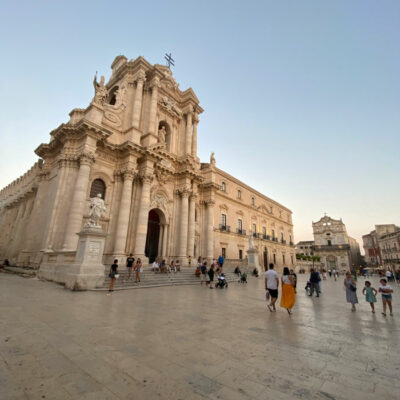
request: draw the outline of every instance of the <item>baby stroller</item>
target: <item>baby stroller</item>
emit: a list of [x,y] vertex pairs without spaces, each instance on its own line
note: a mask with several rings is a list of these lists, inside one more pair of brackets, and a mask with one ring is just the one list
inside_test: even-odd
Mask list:
[[223,287],[228,288],[228,282],[227,282],[224,274],[222,272],[222,274],[218,276],[218,280],[215,286],[216,286],[217,289],[218,287],[222,289]]
[[240,278],[239,282],[243,284],[247,284],[247,273],[243,272],[240,277]]
[[311,293],[311,285],[310,281],[307,281],[307,283],[305,289],[307,293],[307,295],[310,295]]

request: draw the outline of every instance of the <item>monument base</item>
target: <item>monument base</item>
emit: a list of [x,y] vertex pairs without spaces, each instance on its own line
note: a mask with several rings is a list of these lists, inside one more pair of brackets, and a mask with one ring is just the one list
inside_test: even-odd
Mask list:
[[259,264],[258,255],[258,250],[255,248],[251,248],[247,250],[248,267],[248,271],[250,272],[255,269],[256,267],[260,275],[261,271],[262,272]]
[[106,234],[99,228],[89,227],[91,228],[85,228],[78,234],[79,238],[77,252],[57,252],[45,253],[43,262],[40,267],[38,275],[40,278],[64,284],[66,288],[73,290],[89,290],[100,286],[104,283],[105,277],[105,267],[102,262]]

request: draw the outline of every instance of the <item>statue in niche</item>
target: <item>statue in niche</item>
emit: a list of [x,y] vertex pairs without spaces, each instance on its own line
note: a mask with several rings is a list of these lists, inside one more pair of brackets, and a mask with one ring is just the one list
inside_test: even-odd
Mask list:
[[215,165],[216,164],[216,160],[214,154],[214,152],[212,152],[210,158],[210,163],[211,165]]
[[119,108],[121,106],[126,106],[125,102],[126,92],[126,88],[124,87],[122,87],[118,89],[115,94],[116,97],[115,108]]
[[108,92],[105,86],[105,79],[102,75],[99,82],[97,82],[97,71],[93,82],[93,83],[95,91],[95,95],[93,101],[95,103],[102,106],[107,98],[108,94]]
[[166,133],[167,133],[164,125],[160,127],[158,131],[158,140],[160,144],[165,144],[166,138]]
[[99,221],[101,217],[102,213],[106,212],[106,207],[102,198],[102,196],[99,192],[96,197],[92,198],[89,207],[89,220],[85,225],[85,227],[90,228],[101,228],[100,224],[99,226]]

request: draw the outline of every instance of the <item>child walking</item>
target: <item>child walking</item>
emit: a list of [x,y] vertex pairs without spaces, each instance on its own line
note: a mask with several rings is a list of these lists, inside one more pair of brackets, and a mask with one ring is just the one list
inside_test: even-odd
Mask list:
[[388,305],[390,313],[390,316],[393,316],[392,309],[392,293],[393,291],[390,285],[387,284],[387,280],[383,278],[383,279],[380,280],[381,285],[379,288],[379,292],[380,292],[382,296],[383,310],[382,315],[386,316],[386,305]]
[[376,289],[371,286],[371,282],[370,281],[366,281],[365,284],[365,286],[363,290],[363,293],[366,297],[366,301],[369,302],[370,305],[372,310],[372,313],[375,313],[374,303],[378,300],[376,300],[376,296],[377,292]]

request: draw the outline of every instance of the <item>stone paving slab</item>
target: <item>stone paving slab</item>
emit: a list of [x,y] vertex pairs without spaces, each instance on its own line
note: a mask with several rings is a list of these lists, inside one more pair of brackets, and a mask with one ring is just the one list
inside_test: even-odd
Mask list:
[[[346,303],[342,280],[324,282],[322,297],[308,298],[304,292],[305,278],[300,276],[296,306],[292,317],[278,307],[278,312],[270,313],[266,307],[262,279],[250,278],[248,285],[233,284],[226,290],[211,290],[203,286],[175,286],[149,289],[145,291],[120,291],[108,296],[103,292],[71,292],[57,285],[35,279],[26,280],[14,275],[0,274],[0,399],[229,399],[298,399],[317,400],[400,399],[400,358],[399,354],[400,288],[396,287],[394,295],[394,317],[382,317],[379,299],[376,314],[371,313],[361,294],[363,279],[359,281],[359,306],[354,314]],[[372,280],[377,288],[377,279]]]

